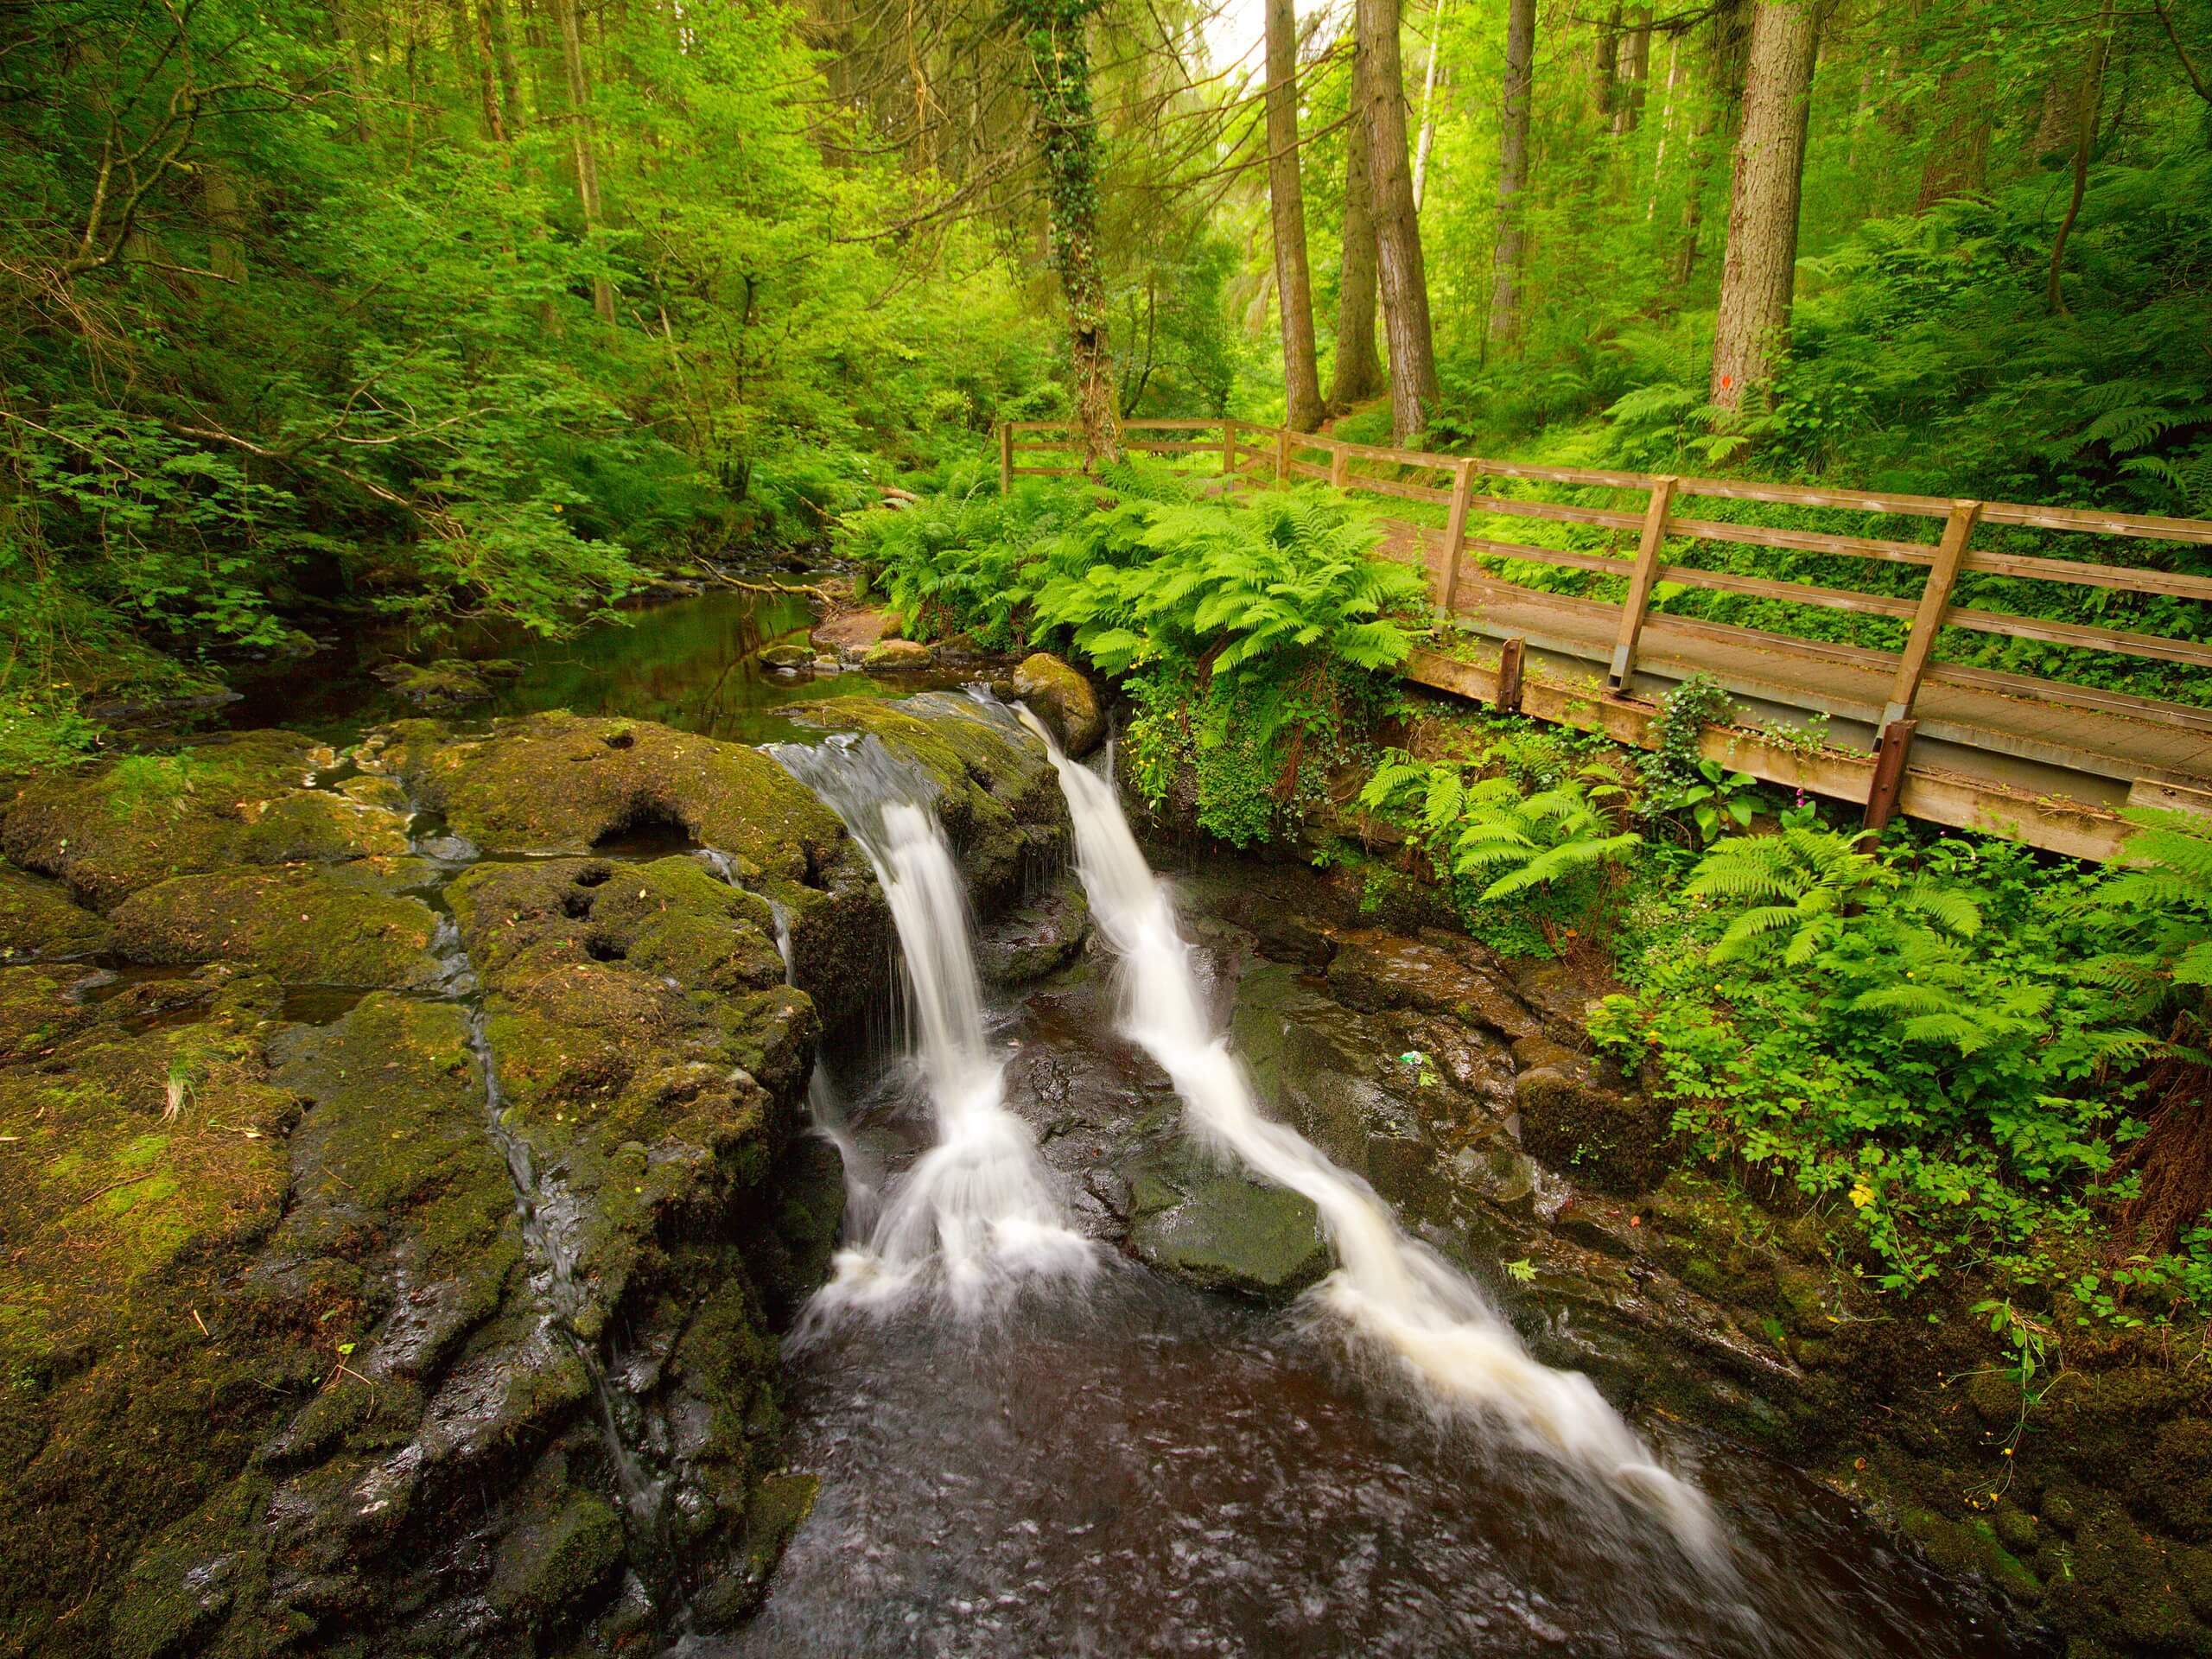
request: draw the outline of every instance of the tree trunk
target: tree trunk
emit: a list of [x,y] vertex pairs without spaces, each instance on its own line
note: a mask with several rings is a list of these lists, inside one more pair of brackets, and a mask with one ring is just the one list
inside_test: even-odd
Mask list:
[[1710,24],[1708,70],[1713,92],[1693,128],[1689,141],[1690,176],[1684,205],[1681,233],[1671,274],[1676,287],[1687,285],[1694,276],[1699,257],[1707,181],[1720,142],[1719,135],[1732,131],[1739,115],[1748,30],[1745,26],[1745,0],[1727,0],[1713,15]]
[[[551,0],[559,34],[568,97],[575,168],[586,235],[603,222],[603,210],[589,112],[589,84],[585,67],[575,0]],[[594,278],[594,307],[602,321],[611,324],[615,321],[612,285],[603,276]]]
[[1979,193],[1986,184],[1987,154],[1994,113],[1995,91],[1986,60],[1978,60],[1943,74],[1937,88],[1936,103],[1945,118],[1925,157],[1915,207],[1921,213],[1948,198]]
[[1323,413],[1319,380],[1304,212],[1297,113],[1297,44],[1294,0],[1268,0],[1265,21],[1267,67],[1266,130],[1269,153],[1268,172],[1285,373],[1286,423],[1301,433],[1319,427]]
[[522,99],[521,77],[514,51],[504,0],[479,0],[480,21],[497,74],[504,134],[510,138],[520,134],[527,124]]
[[1354,54],[1350,116],[1346,129],[1346,179],[1335,353],[1329,399],[1332,408],[1343,411],[1377,394],[1383,384],[1375,334],[1377,302],[1377,252],[1370,180],[1371,147],[1365,120],[1364,60]]
[[1434,135],[1434,99],[1441,45],[1441,34],[1446,9],[1446,0],[1437,0],[1431,17],[1431,33],[1426,66],[1420,123],[1413,168],[1413,188],[1414,206],[1418,212],[1424,200],[1427,169]]
[[1592,59],[1589,87],[1590,108],[1602,131],[1610,128],[1614,105],[1622,7],[1621,0],[1611,0],[1606,17],[1598,24]]
[[1669,35],[1667,76],[1659,137],[1655,150],[1650,190],[1647,201],[1646,224],[1655,219],[1657,203],[1665,176],[1668,151],[1672,138],[1676,93],[1680,80],[1680,35]]
[[1612,130],[1615,137],[1624,137],[1633,131],[1640,123],[1648,89],[1651,32],[1649,6],[1637,6],[1625,37],[1625,50],[1619,68],[1619,79],[1613,107]]
[[480,0],[474,10],[474,55],[481,111],[486,134],[496,143],[507,143],[510,134],[497,73],[497,56],[492,32],[490,8],[486,0]]
[[1356,16],[1357,49],[1368,62],[1367,102],[1371,181],[1376,224],[1380,283],[1388,343],[1394,429],[1402,442],[1423,429],[1438,397],[1431,321],[1421,245],[1408,165],[1406,109],[1400,50],[1400,0],[1357,0]]
[[1048,182],[1052,253],[1068,311],[1076,419],[1083,435],[1086,469],[1119,459],[1121,447],[1107,321],[1105,287],[1098,265],[1100,138],[1091,99],[1085,23],[1097,0],[1012,0],[1008,15],[1022,30],[1033,82],[1042,156]]
[[2094,150],[2101,104],[2102,86],[2109,45],[2113,0],[2103,0],[2077,97],[2076,127],[2072,161],[2072,184],[2069,206],[2055,236],[2047,278],[2047,305],[2053,314],[2066,315],[2061,277],[2065,247],[2085,196],[2087,173]]
[[227,168],[219,162],[203,161],[198,168],[207,226],[208,267],[216,276],[234,284],[244,285],[248,276],[245,247],[245,216],[235,178]]
[[1758,0],[1753,14],[1741,129],[1734,150],[1731,210],[1716,330],[1710,401],[1724,410],[1738,410],[1747,389],[1767,384],[1786,345],[1793,291],[1807,118],[1818,36],[1817,16],[1809,0]]
[[1519,289],[1525,252],[1525,231],[1521,220],[1521,198],[1526,186],[1533,87],[1533,62],[1536,16],[1535,0],[1510,0],[1502,101],[1497,193],[1498,227],[1495,246],[1488,336],[1494,346],[1509,348],[1517,341],[1519,327]]

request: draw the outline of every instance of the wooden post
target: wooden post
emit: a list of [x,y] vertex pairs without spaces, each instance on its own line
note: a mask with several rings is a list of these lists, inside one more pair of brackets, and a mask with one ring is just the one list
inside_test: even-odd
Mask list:
[[1000,463],[1001,497],[1010,495],[1013,478],[1014,428],[1012,422],[1001,422],[999,430]]
[[1518,712],[1521,707],[1522,684],[1525,645],[1522,638],[1516,636],[1506,639],[1502,644],[1495,707],[1501,712]]
[[1344,446],[1335,440],[1330,440],[1331,457],[1329,484],[1338,490],[1345,488],[1348,477],[1349,454]]
[[1224,475],[1234,475],[1236,469],[1236,421],[1232,417],[1225,417],[1224,421]]
[[1609,671],[1608,691],[1620,692],[1633,671],[1637,647],[1656,577],[1671,499],[1677,482],[1675,475],[1661,475],[1654,479],[1642,529],[1637,556],[1630,576],[1630,586],[1624,604]]
[[1475,464],[1471,459],[1462,459],[1457,462],[1444,539],[1442,575],[1439,583],[1439,598],[1442,613],[1447,620],[1456,614],[1456,597]]
[[1905,775],[1907,755],[1917,722],[1908,718],[1889,721],[1882,729],[1875,753],[1875,766],[1863,822],[1869,836],[1882,829],[1895,815]]
[[1978,500],[1955,499],[1910,626],[1890,698],[1882,717],[1884,733],[1896,722],[1910,719],[1915,702],[1935,646],[1969,539],[1983,506]]
[[1287,482],[1290,476],[1290,460],[1292,446],[1291,429],[1287,424],[1276,429],[1275,476],[1279,483]]

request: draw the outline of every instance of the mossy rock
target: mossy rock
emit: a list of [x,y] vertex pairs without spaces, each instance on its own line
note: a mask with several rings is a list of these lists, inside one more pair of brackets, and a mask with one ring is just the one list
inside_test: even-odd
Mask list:
[[447,708],[484,699],[492,694],[491,680],[520,672],[517,664],[499,659],[480,663],[444,658],[426,664],[389,663],[374,671],[376,677],[407,701],[427,709]]
[[105,912],[134,893],[172,877],[245,866],[338,861],[375,854],[397,855],[408,851],[402,817],[333,791],[302,787],[311,771],[311,740],[284,731],[257,731],[206,741],[171,756],[128,756],[97,771],[50,775],[27,785],[0,817],[0,848],[18,865],[59,879]]
[[1656,1186],[1674,1166],[1675,1143],[1670,1109],[1644,1095],[1610,1090],[1565,1065],[1537,1065],[1517,1074],[1514,1087],[1523,1143],[1531,1154],[1579,1183],[1622,1196],[1635,1196]]
[[914,641],[887,637],[868,648],[861,658],[861,667],[870,674],[885,674],[918,671],[930,668],[934,659],[934,653],[929,646]]
[[437,985],[445,969],[429,949],[437,925],[431,911],[418,899],[381,893],[311,868],[187,876],[162,882],[127,899],[114,913],[116,949],[131,961],[152,964],[226,960],[265,971],[290,984],[321,983],[420,990]]
[[110,946],[112,929],[96,913],[76,905],[61,884],[32,875],[0,861],[0,962],[66,961],[96,955]]
[[1053,732],[1065,752],[1079,759],[1096,749],[1105,735],[1105,724],[1094,691],[1082,675],[1065,661],[1047,652],[1032,653],[1019,664],[1013,677],[1013,690]]
[[294,1095],[267,1079],[248,997],[219,998],[210,1020],[131,1033],[104,1021],[87,1028],[67,1049],[67,1068],[0,1070],[0,1130],[10,1143],[0,1165],[0,1230],[10,1252],[0,1318],[0,1555],[11,1568],[0,1589],[0,1627],[10,1651],[58,1655],[105,1651],[108,1610],[137,1541],[221,1489],[249,1462],[259,1435],[302,1383],[296,1345],[283,1332],[264,1337],[229,1312],[230,1289],[283,1216],[290,1179],[286,1139],[298,1112]]
[[792,671],[811,669],[816,657],[810,647],[799,644],[785,642],[766,646],[760,653],[758,660],[765,667],[773,670]]
[[552,1624],[588,1604],[618,1573],[626,1555],[621,1520],[611,1504],[596,1493],[577,1492],[551,1516],[525,1523],[501,1540],[487,1594],[490,1605],[521,1626],[533,1630]]
[[92,1026],[98,1012],[71,994],[75,974],[33,965],[0,965],[0,1063],[35,1059],[53,1052],[64,1040]]
[[1287,1297],[1319,1281],[1328,1271],[1330,1258],[1313,1203],[1297,1192],[1258,1183],[1179,1153],[1162,1165],[1137,1173],[1131,1181],[1130,1247],[1147,1262],[1204,1287],[1265,1297]]
[[954,846],[976,906],[987,916],[1019,899],[1038,873],[1058,865],[1068,836],[1065,798],[1043,745],[1011,713],[957,693],[930,692],[896,701],[866,698],[830,698],[792,711],[796,716],[825,729],[857,731],[874,736],[895,755],[916,766],[938,787],[937,810]]
[[980,934],[975,944],[978,971],[987,982],[1003,987],[1026,984],[1053,973],[1075,957],[1090,934],[1090,915],[1081,886],[1071,880],[1063,882],[1039,899],[1016,910]]

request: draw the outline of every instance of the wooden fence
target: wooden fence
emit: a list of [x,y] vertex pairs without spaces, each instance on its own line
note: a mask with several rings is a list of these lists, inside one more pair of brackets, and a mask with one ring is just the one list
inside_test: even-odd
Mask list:
[[[1957,807],[1929,816],[1992,828],[1991,813],[2018,808],[2033,818],[2086,805],[2109,819],[2115,785],[2128,800],[2212,810],[2212,709],[2047,678],[1936,661],[1936,639],[1947,627],[2212,671],[2212,643],[2018,613],[1957,601],[1961,577],[1981,575],[2212,601],[2212,576],[1975,546],[1976,536],[1997,526],[2212,549],[2212,521],[2050,506],[1516,462],[1397,449],[1228,420],[1128,422],[1127,447],[1164,454],[1219,454],[1222,471],[1243,484],[1314,479],[1354,493],[1442,510],[1440,527],[1382,515],[1389,550],[1426,563],[1440,616],[1503,645],[1498,664],[1447,674],[1431,656],[1427,671],[1495,702],[1522,695],[1523,652],[1535,649],[1603,667],[1602,700],[1628,703],[1639,668],[1668,678],[1705,671],[1743,696],[1866,722],[1873,735],[1867,776],[1827,779],[1825,789],[1865,802],[1870,825],[1915,809],[1909,757],[1916,735],[2105,783],[2085,801],[2050,800],[2051,791],[2002,787],[1994,807]],[[1661,583],[1891,620],[1903,629],[1902,648],[1891,652],[1671,615],[1652,608]],[[1922,571],[1916,594],[1873,591],[1708,569],[1686,561],[1703,544],[1744,544]],[[1017,422],[1000,429],[1001,478],[1078,472],[1066,427]],[[1839,533],[1698,515],[1698,500],[1859,514],[1892,534]],[[1620,579],[1618,601],[1560,594],[1485,568],[1502,560]],[[1507,533],[1516,520],[1573,526],[1619,549],[1545,547]],[[2110,825],[2088,832],[2014,827],[2030,840],[2073,851],[2107,852],[2123,832]],[[1608,506],[1548,499],[1526,491],[1599,491],[1643,499]],[[1061,455],[1060,466],[1015,466],[1028,453]],[[1771,760],[1751,768],[1758,776],[1805,771]],[[1928,540],[1893,532],[1924,522]]]

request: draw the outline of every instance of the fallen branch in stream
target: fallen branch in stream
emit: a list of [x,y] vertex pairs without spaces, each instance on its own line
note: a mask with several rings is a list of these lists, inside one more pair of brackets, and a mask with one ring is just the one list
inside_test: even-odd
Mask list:
[[753,582],[737,577],[709,563],[700,561],[718,581],[743,591],[763,594],[795,594],[809,597],[827,608],[834,608],[836,601],[827,591],[817,585],[802,583],[785,583],[770,579],[764,582]]

